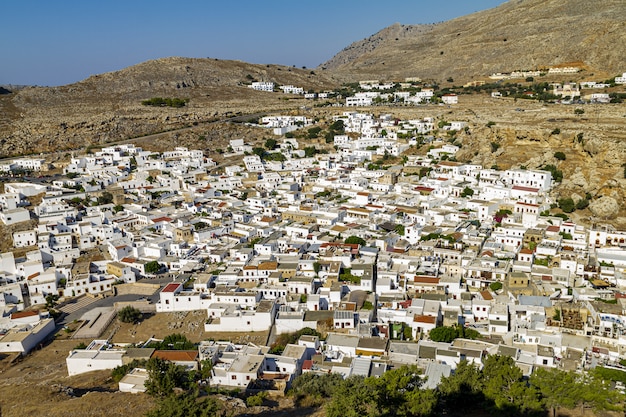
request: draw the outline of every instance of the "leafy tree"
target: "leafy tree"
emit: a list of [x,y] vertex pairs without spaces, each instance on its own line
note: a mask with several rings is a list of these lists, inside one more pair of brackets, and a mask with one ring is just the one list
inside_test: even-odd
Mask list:
[[165,397],[171,394],[176,387],[186,389],[188,388],[188,374],[183,366],[177,365],[171,362],[156,358],[152,358],[147,361],[146,367],[148,374],[148,379],[145,384],[146,388],[146,392],[150,395],[157,397]]
[[586,199],[580,199],[576,204],[576,209],[578,210],[582,210],[588,207],[589,205],[589,200],[585,198]]
[[405,235],[405,226],[401,224],[397,224],[394,228],[394,230],[398,235],[403,236]]
[[266,149],[271,150],[275,149],[277,144],[277,142],[275,139],[269,138],[265,141],[264,147],[265,146]]
[[152,342],[147,346],[159,350],[192,350],[196,348],[195,344],[189,340],[186,336],[178,333],[174,333],[167,336],[160,342]]
[[564,152],[560,151],[554,153],[554,156],[557,160],[562,161],[566,160],[566,156]]
[[584,109],[580,108],[576,108],[574,111],[574,114],[578,116],[583,114],[585,113]]
[[568,213],[572,213],[575,209],[575,204],[572,198],[563,198],[558,200],[558,204],[561,209],[563,212]]
[[106,191],[104,191],[97,199],[98,205],[111,204],[113,201],[113,196],[110,192]]
[[457,406],[461,409],[465,409],[466,404],[475,404],[480,398],[482,401],[482,380],[480,372],[476,366],[466,360],[461,360],[454,373],[447,377],[442,378],[438,388],[444,398],[445,397],[453,407]]
[[463,190],[461,194],[461,197],[469,197],[473,196],[475,192],[474,191],[471,187],[467,187],[467,185]]
[[317,137],[322,130],[321,127],[317,126],[315,126],[313,127],[308,129],[307,134],[308,132],[308,137],[309,139],[313,139]]
[[366,245],[366,241],[363,239],[357,236],[351,236],[347,238],[346,238],[344,242],[347,244],[357,244],[361,246],[365,246]]
[[361,376],[351,376],[338,386],[330,401],[327,403],[326,412],[327,417],[373,417],[381,415],[381,411],[377,402],[375,389],[370,385],[365,383],[365,379]]
[[312,157],[319,152],[315,146],[308,146],[310,147],[306,147],[303,149],[305,153],[305,157]]
[[559,128],[555,128],[552,132],[551,130],[551,135],[559,135],[561,132]]
[[459,336],[458,335],[456,328],[447,326],[443,326],[441,327],[437,327],[429,331],[429,338],[436,342],[444,342],[449,343]]
[[265,149],[261,147],[254,147],[252,150],[253,154],[257,155],[261,158],[263,159],[266,153]]
[[57,303],[59,299],[59,295],[57,294],[48,294],[45,298],[46,303],[45,304],[47,309],[53,308]]
[[156,274],[161,268],[161,263],[160,265],[158,261],[151,261],[147,263],[146,263],[144,267],[145,272],[148,274]]
[[343,383],[343,377],[339,374],[334,373],[321,375],[312,373],[304,373],[293,380],[289,394],[295,396],[297,404],[303,404],[305,399],[308,404],[312,404],[321,405],[325,399],[330,398],[335,392],[338,386]]
[[131,306],[126,306],[119,310],[118,315],[119,320],[125,323],[133,323],[141,320],[142,316],[141,311]]
[[496,291],[500,290],[502,287],[503,286],[501,282],[494,282],[489,285],[489,286],[491,290]]
[[212,397],[207,397],[202,400],[198,400],[198,394],[197,389],[188,391],[179,395],[171,394],[159,399],[156,408],[147,412],[145,417],[215,417],[224,415],[222,408],[216,399]]
[[120,212],[120,211],[124,210],[124,206],[122,205],[115,205],[113,208],[113,212],[116,213]]
[[538,394],[535,388],[527,385],[523,378],[522,371],[515,365],[515,361],[509,356],[491,355],[485,360],[482,374],[484,386],[483,392],[486,398],[492,401],[496,410],[499,414],[516,415],[527,412],[538,411],[541,409]]
[[581,387],[577,380],[577,376],[573,372],[568,372],[553,368],[537,368],[530,377],[530,384],[536,388],[540,394],[540,401],[546,408],[551,409],[554,417],[556,417],[556,408],[561,407],[572,408],[576,406]]

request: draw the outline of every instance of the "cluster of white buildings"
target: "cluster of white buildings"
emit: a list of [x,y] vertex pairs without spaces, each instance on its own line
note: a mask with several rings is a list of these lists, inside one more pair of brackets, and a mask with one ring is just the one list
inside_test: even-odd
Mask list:
[[513,79],[533,77],[537,77],[545,75],[553,75],[574,74],[579,72],[582,70],[578,67],[551,67],[547,69],[535,70],[522,70],[514,71],[510,73],[495,73],[490,75],[489,78],[495,80]]
[[[375,375],[395,364],[416,364],[431,372],[450,373],[463,358],[479,364],[486,352],[511,355],[528,375],[536,366],[583,368],[599,363],[616,363],[626,350],[626,315],[621,290],[626,284],[626,232],[604,227],[589,228],[550,214],[552,178],[549,171],[518,169],[502,171],[444,160],[459,148],[432,137],[429,156],[408,156],[402,165],[367,169],[372,155],[401,155],[413,139],[434,129],[433,119],[400,121],[391,117],[347,112],[340,116],[349,135],[334,137],[338,152],[304,158],[295,139],[285,139],[280,145],[286,161],[265,161],[256,155],[246,155],[241,164],[226,167],[223,174],[208,173],[215,164],[200,151],[178,148],[160,155],[127,145],[105,148],[91,157],[73,158],[65,171],[76,174],[39,190],[45,194],[40,205],[22,209],[38,212],[38,224],[32,231],[13,234],[15,245],[33,248],[21,259],[10,253],[0,254],[0,307],[4,320],[30,304],[42,304],[49,293],[66,297],[110,291],[114,282],[132,282],[148,275],[145,265],[155,261],[192,279],[188,283],[174,282],[160,290],[156,312],[206,311],[205,332],[256,332],[291,333],[306,327],[324,327],[331,332],[324,342],[306,336],[277,356],[261,345],[203,344],[198,352],[170,358],[192,365],[203,357],[213,360],[212,384],[242,388],[257,380],[288,381],[303,372],[336,372],[346,375]],[[115,353],[98,343],[86,350],[71,351],[67,369],[95,369],[98,355],[111,364],[121,363],[126,350]],[[438,326],[466,326],[491,339],[489,343],[464,340],[438,344],[427,339],[430,331]],[[81,251],[103,249],[106,261],[77,263]],[[82,207],[76,202],[96,201],[106,190],[116,201]],[[18,206],[23,199],[20,188],[9,188]],[[447,124],[456,131],[467,127],[462,121]],[[12,205],[10,196],[0,200]]]

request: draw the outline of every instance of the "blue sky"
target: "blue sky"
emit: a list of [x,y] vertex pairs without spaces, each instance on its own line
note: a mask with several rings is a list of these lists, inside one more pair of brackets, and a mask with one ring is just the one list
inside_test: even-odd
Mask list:
[[386,0],[322,0],[310,1],[288,0],[203,0],[162,1],[158,0],[58,0],[5,0],[0,6],[2,21],[0,25],[0,84],[61,85],[76,82],[95,74],[117,70],[152,59],[174,56],[234,59],[263,64],[267,63],[314,67],[329,59],[350,43],[365,38],[394,23],[411,24],[440,22],[503,4],[505,0]]

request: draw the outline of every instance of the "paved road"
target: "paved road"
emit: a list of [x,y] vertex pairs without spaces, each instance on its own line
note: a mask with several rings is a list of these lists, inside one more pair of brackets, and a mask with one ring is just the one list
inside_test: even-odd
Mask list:
[[[116,302],[125,302],[136,301],[143,297],[151,302],[155,302],[158,298],[158,292],[161,290],[158,290],[150,296],[146,297],[145,295],[137,294],[128,294],[116,296],[111,296],[104,298],[100,298],[92,299],[88,297],[83,297],[90,301],[84,301],[81,299],[75,304],[71,304],[60,308],[60,310],[68,313],[56,324],[59,326],[63,326],[75,320],[80,320],[85,313],[92,309],[100,307],[113,307]],[[69,311],[65,311],[66,307]],[[76,304],[77,308],[74,307]]]

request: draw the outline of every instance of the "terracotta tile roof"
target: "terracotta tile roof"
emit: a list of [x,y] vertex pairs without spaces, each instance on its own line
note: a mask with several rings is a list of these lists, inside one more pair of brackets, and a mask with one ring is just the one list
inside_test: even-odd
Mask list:
[[166,216],[162,216],[164,217],[160,217],[153,219],[152,220],[153,223],[166,222],[171,222],[172,220],[172,219]]
[[485,290],[486,291],[481,291],[480,293],[484,301],[489,301],[493,300],[493,297],[489,291]]
[[414,283],[434,284],[438,284],[439,282],[439,278],[435,277],[425,276],[415,276],[414,279]]
[[162,291],[163,292],[175,292],[178,288],[182,286],[182,284],[178,283],[171,283],[167,285],[166,285]]
[[512,187],[512,190],[517,190],[522,191],[533,192],[535,193],[539,191],[539,189],[537,188],[521,186],[517,186],[517,185]]
[[432,324],[436,324],[436,317],[421,315],[415,315],[413,321],[415,322]]
[[178,350],[156,350],[152,356],[153,357],[174,362],[180,362],[184,361],[186,362],[193,361],[197,360],[198,354],[199,354],[197,350],[190,351],[184,350],[182,351]]
[[10,317],[12,319],[11,320],[23,318],[28,317],[39,316],[39,313],[35,311],[21,311],[23,312],[18,312],[12,313]]

